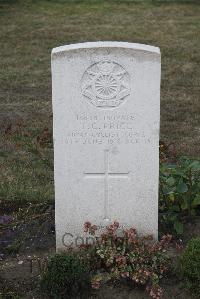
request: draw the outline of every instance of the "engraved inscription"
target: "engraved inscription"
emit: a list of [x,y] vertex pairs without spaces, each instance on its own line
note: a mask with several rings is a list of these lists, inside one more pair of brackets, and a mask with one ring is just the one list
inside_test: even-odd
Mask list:
[[135,144],[140,144],[142,147],[146,144],[150,144],[152,140],[151,136],[151,132],[148,128],[148,123],[146,127],[140,127],[140,130],[138,127],[140,123],[140,117],[135,114],[130,113],[124,114],[110,114],[101,112],[98,116],[97,114],[93,115],[85,113],[76,114],[73,127],[69,128],[66,134],[66,140],[65,138],[67,144],[96,145],[101,145],[108,146],[106,145]]
[[104,150],[104,168],[103,172],[84,172],[85,178],[100,178],[104,179],[104,220],[110,220],[109,213],[109,185],[108,187],[109,178],[128,178],[129,176],[129,172],[111,172],[109,169],[109,150],[105,149],[107,150]]
[[97,107],[102,108],[110,108],[119,106],[125,99],[130,93],[130,77],[128,73],[122,66],[115,62],[107,60],[98,62],[92,65],[87,69],[83,75],[82,80],[82,93],[90,102],[92,104]]

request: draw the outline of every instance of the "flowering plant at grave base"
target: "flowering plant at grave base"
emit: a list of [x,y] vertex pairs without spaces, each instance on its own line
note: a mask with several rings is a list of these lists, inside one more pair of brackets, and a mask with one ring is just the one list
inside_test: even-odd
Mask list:
[[89,222],[84,223],[84,231],[95,237],[97,241],[94,246],[93,244],[95,253],[101,263],[101,269],[105,271],[100,273],[92,278],[92,287],[97,290],[101,285],[101,284],[110,280],[116,280],[125,279],[131,281],[135,284],[145,286],[147,291],[152,298],[157,299],[161,299],[163,291],[159,285],[159,281],[163,276],[166,271],[167,273],[169,260],[166,254],[166,248],[170,243],[172,236],[168,235],[163,236],[159,242],[154,241],[152,236],[139,236],[135,228],[121,229],[118,222],[116,222],[106,227],[105,232],[98,237],[96,237],[97,227]]

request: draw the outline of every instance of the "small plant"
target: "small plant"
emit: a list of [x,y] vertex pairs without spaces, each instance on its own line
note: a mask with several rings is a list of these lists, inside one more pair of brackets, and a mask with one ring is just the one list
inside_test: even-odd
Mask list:
[[88,233],[96,238],[95,253],[101,263],[101,269],[100,274],[94,276],[92,280],[92,287],[96,289],[99,288],[102,283],[111,280],[117,280],[124,279],[130,281],[134,284],[145,286],[151,297],[157,299],[161,298],[162,294],[162,290],[159,285],[159,282],[168,268],[168,259],[165,253],[165,249],[172,237],[168,235],[163,237],[160,242],[154,242],[152,236],[139,236],[134,228],[126,229],[120,229],[118,222],[115,222],[106,228],[105,232],[98,237],[96,235],[97,227],[86,221],[85,226],[85,232]]
[[186,157],[182,157],[176,164],[170,165],[164,163],[160,165],[160,199],[159,208],[162,215],[161,221],[168,224],[171,229],[180,235],[183,233],[183,221],[184,217],[192,217],[200,212],[200,160],[191,160]]
[[45,270],[42,275],[41,280],[40,287],[41,285],[41,290],[49,296],[49,298],[57,298],[61,299],[82,297],[80,298],[87,298],[87,294],[89,293],[91,283],[90,281],[89,270],[87,265],[85,261],[77,254],[70,252],[66,252],[68,253],[57,254],[53,257],[48,262]]
[[199,238],[194,238],[190,240],[181,258],[181,271],[186,281],[186,285],[189,290],[198,298],[200,298],[200,238],[198,237]]

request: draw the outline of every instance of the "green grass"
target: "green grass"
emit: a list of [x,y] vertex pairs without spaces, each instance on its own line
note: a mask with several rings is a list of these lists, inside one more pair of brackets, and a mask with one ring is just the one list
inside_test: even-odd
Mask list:
[[[35,201],[53,199],[53,154],[51,142],[42,146],[38,145],[37,137],[41,135],[44,127],[52,128],[50,54],[53,47],[65,44],[78,42],[104,40],[114,40],[136,42],[160,46],[162,55],[161,123],[161,139],[167,142],[175,143],[180,152],[193,156],[199,156],[200,144],[200,107],[199,100],[200,88],[199,84],[200,70],[199,66],[200,60],[199,50],[200,46],[200,8],[199,1],[148,0],[144,1],[94,0],[86,1],[82,0],[31,0],[0,0],[0,38],[1,42],[0,53],[1,66],[0,71],[0,101],[1,139],[0,146],[1,166],[1,187],[0,196],[1,200],[10,199]],[[17,123],[21,123],[26,126],[15,131]],[[29,137],[23,137],[23,135],[28,133]],[[11,133],[9,130],[11,124]]]

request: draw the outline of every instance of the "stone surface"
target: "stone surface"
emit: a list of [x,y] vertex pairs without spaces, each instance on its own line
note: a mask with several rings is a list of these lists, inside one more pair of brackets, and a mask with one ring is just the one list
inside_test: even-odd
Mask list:
[[135,226],[140,233],[149,233],[157,237],[158,225],[158,186],[159,164],[160,70],[160,53],[159,48],[145,45],[120,42],[95,42],[67,45],[53,49],[52,56],[53,112],[55,184],[56,216],[56,228],[57,250],[63,249],[70,245],[76,245],[85,242],[83,230],[84,221],[90,221],[102,228],[114,220],[120,221],[121,227]]

